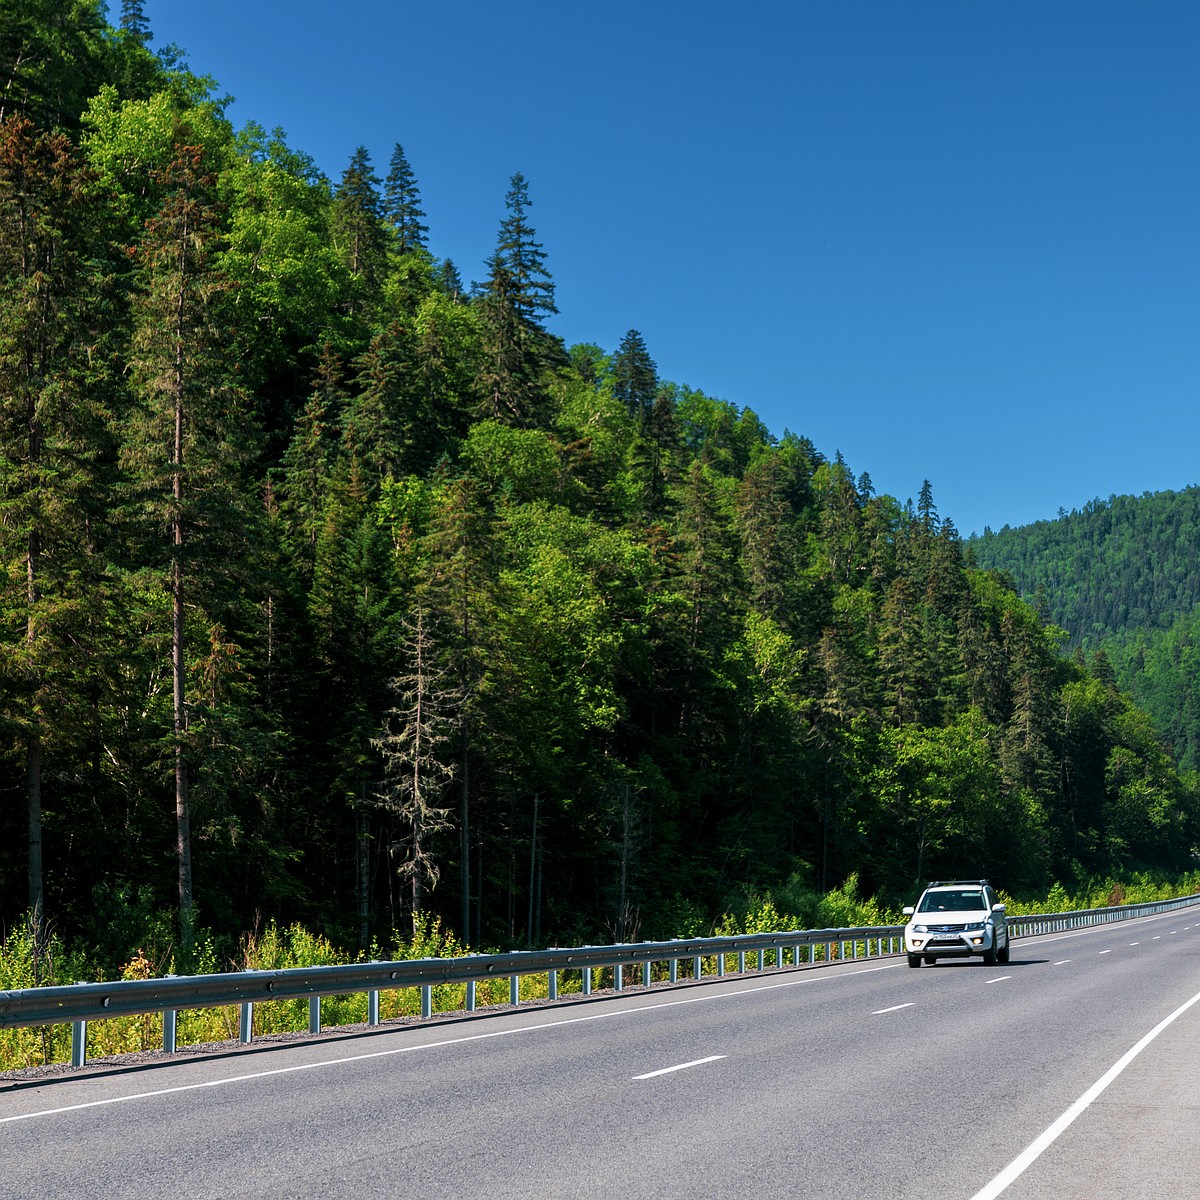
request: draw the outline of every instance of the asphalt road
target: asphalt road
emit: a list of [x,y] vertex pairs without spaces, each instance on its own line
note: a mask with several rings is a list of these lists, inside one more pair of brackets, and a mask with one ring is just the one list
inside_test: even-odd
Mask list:
[[[103,1069],[0,1089],[0,1197],[353,1197],[707,1197],[746,1200],[785,1196],[894,1200],[1057,1200],[1152,1196],[1159,1200],[1196,1200],[1200,1180],[1200,912],[1185,912],[1014,943],[1011,963],[987,968],[977,960],[909,970],[903,958],[800,969],[584,1000],[131,1069]],[[1123,1056],[1173,1016],[1116,1075]]]

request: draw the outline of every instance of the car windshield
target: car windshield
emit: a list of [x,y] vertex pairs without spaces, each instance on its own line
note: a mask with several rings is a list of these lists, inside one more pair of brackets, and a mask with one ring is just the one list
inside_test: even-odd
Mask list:
[[918,911],[923,912],[948,911],[984,911],[986,907],[983,894],[979,888],[968,890],[948,890],[926,893],[920,903]]

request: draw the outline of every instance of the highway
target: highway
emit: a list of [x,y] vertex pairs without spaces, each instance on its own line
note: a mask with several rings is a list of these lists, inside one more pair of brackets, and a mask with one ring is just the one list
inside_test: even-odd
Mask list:
[[346,1197],[705,1197],[728,1198],[815,1197],[892,1200],[1096,1200],[1151,1195],[1158,1200],[1196,1200],[1200,1185],[1200,911],[1188,911],[1014,942],[1011,963],[987,968],[977,959],[909,970],[903,958],[861,961],[601,996],[486,1014],[133,1067],[95,1067],[54,1079],[0,1085],[0,1197]]

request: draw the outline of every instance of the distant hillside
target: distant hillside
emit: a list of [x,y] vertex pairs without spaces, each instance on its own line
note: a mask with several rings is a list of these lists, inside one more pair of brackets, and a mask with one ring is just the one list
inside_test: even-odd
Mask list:
[[979,565],[1008,573],[1020,593],[1031,599],[1051,621],[1069,632],[1070,643],[1093,658],[1093,668],[1110,669],[1116,682],[1150,713],[1182,769],[1200,770],[1200,488],[1094,500],[1081,510],[1025,527],[989,531],[970,542]]
[[1164,629],[1200,604],[1200,486],[1181,490],[1095,500],[1078,510],[1027,526],[986,532],[970,541],[980,566],[999,569],[1011,576],[1019,592],[1040,605],[1051,621],[1068,631],[1072,643],[1095,647],[1104,639],[1123,636],[1133,629]]

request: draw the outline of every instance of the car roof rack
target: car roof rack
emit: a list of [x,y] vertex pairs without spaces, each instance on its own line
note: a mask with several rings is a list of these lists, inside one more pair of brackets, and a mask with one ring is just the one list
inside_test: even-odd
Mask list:
[[967,880],[958,880],[930,881],[927,885],[928,888],[938,887],[961,886],[969,885],[990,886],[988,879],[971,879]]

